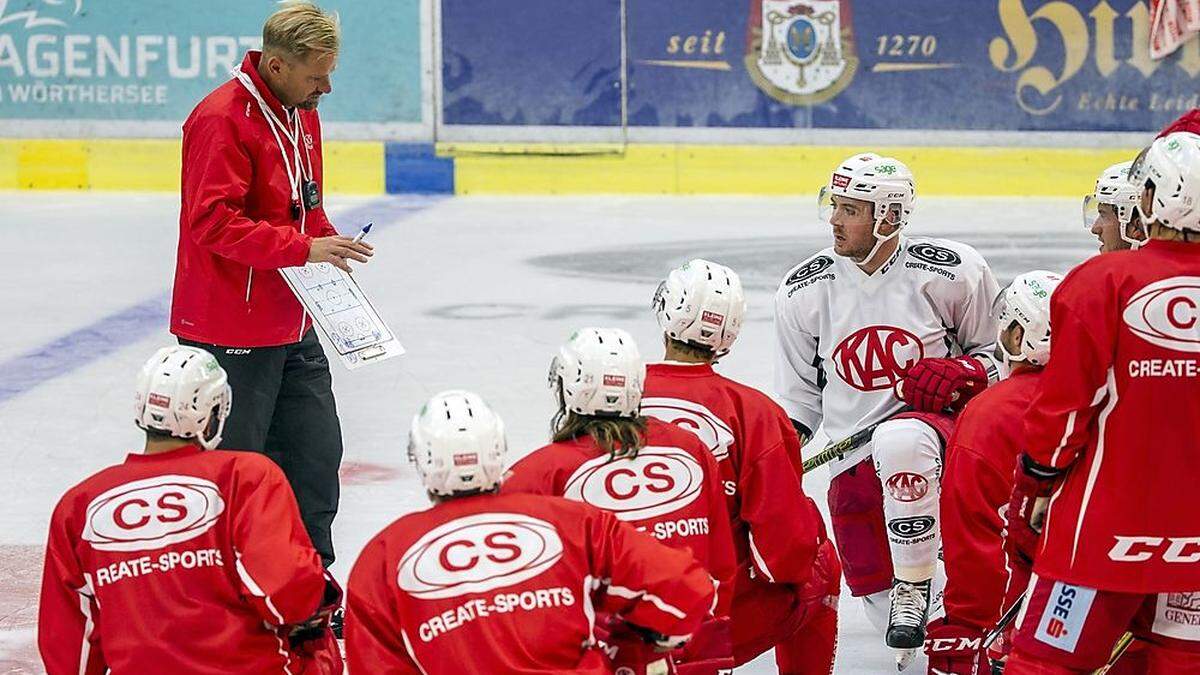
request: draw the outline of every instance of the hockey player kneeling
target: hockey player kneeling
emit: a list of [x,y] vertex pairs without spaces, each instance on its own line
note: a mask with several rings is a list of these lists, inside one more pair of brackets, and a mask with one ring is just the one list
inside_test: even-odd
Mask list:
[[613,668],[597,644],[596,617],[604,611],[618,614],[651,648],[664,653],[684,643],[713,605],[714,589],[707,574],[691,555],[665,547],[606,512],[562,498],[499,491],[507,447],[502,422],[476,394],[452,390],[433,397],[413,420],[408,450],[434,507],[401,517],[366,544],[352,571],[347,591],[346,652],[351,672],[426,675],[470,673],[613,673]]
[[889,647],[908,650],[922,647],[927,619],[940,605],[934,585],[940,540],[938,520],[942,449],[953,428],[953,411],[998,378],[999,368],[992,355],[997,326],[989,311],[999,289],[985,260],[971,247],[951,240],[904,236],[915,199],[915,183],[909,168],[894,159],[866,153],[848,158],[835,168],[818,198],[831,229],[833,245],[792,269],[777,290],[775,312],[777,340],[776,388],[780,402],[800,432],[809,438],[819,427],[835,442],[876,424],[871,442],[830,464],[833,475],[828,495],[832,526],[851,595],[864,598],[869,617],[884,633]]
[[671,547],[689,552],[706,568],[719,588],[714,610],[687,645],[667,659],[649,650],[638,636],[625,629],[619,616],[603,615],[599,622],[609,630],[605,640],[619,673],[633,675],[676,671],[682,675],[704,675],[731,671],[733,663],[729,608],[733,593],[735,561],[729,518],[716,460],[696,435],[661,420],[639,416],[646,370],[631,336],[622,330],[586,328],[575,333],[553,361],[549,379],[559,408],[552,424],[554,442],[529,454],[514,466],[504,489],[562,496],[601,508]]
[[1200,440],[1194,426],[1200,410],[1200,214],[1200,135],[1177,133],[1157,139],[1129,172],[1142,191],[1138,214],[1149,238],[1138,250],[1109,253],[1088,260],[1069,273],[1051,298],[1052,351],[1039,390],[1026,416],[1026,441],[1008,511],[1007,545],[1011,554],[1034,559],[1034,575],[1006,670],[1011,675],[1038,673],[1086,673],[1103,666],[1126,631],[1146,639],[1144,673],[1150,675],[1200,673],[1200,515],[1193,490],[1200,482]]
[[717,373],[712,365],[731,351],[742,327],[746,303],[740,279],[731,268],[697,258],[670,272],[653,297],[652,308],[663,334],[666,362],[648,364],[641,414],[673,423],[698,435],[717,461],[729,507],[737,566],[731,612],[735,666],[745,664],[772,648],[780,674],[827,674],[833,671],[836,648],[841,569],[836,550],[827,535],[821,515],[801,486],[800,440],[785,412],[766,394]]
[[[1029,584],[1029,567],[1018,560],[1009,561],[1003,550],[1003,517],[1013,487],[1013,467],[1026,442],[1022,420],[1040,384],[1050,352],[1050,296],[1063,278],[1049,271],[1035,271],[1019,275],[998,297],[996,312],[1000,329],[997,348],[1011,370],[1008,377],[972,399],[961,413],[947,449],[940,507],[944,562],[947,579],[944,595],[945,618],[931,624],[924,648],[929,657],[929,675],[983,675],[990,672],[983,640]],[[998,662],[1004,658],[1003,639],[993,644],[993,654]]]
[[327,621],[340,601],[340,590],[327,575],[302,523],[297,504],[283,473],[268,457],[253,453],[216,450],[232,397],[225,372],[207,351],[174,345],[160,350],[144,365],[137,382],[134,422],[147,433],[144,453],[129,455],[124,463],[103,470],[65,493],[52,515],[39,610],[39,646],[48,675],[122,673],[212,674],[285,672],[296,673],[340,673],[343,665]]

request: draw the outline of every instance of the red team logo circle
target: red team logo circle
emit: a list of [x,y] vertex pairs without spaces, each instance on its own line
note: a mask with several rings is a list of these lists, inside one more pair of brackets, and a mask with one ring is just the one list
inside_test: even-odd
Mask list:
[[704,406],[686,400],[662,397],[642,398],[641,414],[669,423],[692,432],[698,436],[718,462],[728,459],[730,446],[734,443],[734,436],[730,427]]
[[1200,277],[1179,276],[1159,281],[1148,285],[1134,295],[1127,304],[1123,313],[1124,322],[1134,334],[1154,345],[1178,351],[1200,352]]
[[926,496],[930,487],[926,478],[918,474],[907,472],[898,472],[888,478],[885,485],[888,492],[895,500],[902,502],[914,502]]
[[535,577],[552,566],[562,557],[563,549],[561,538],[552,524],[527,515],[512,513],[485,513],[456,519],[431,530],[414,543],[403,556],[399,564],[397,581],[400,588],[418,599],[442,599],[506,587]]
[[648,446],[641,449],[636,458],[612,460],[607,456],[600,456],[581,465],[565,483],[564,497],[589,504],[612,513],[623,521],[639,521],[669,514],[687,506],[699,496],[703,486],[703,468],[689,453],[677,448]]
[[95,497],[88,506],[82,538],[99,551],[137,551],[155,549],[196,538],[211,529],[225,509],[225,503],[217,486],[213,482],[190,476],[168,475],[133,481],[113,488]]
[[845,338],[834,350],[832,356],[837,374],[844,381],[857,390],[867,392],[893,388],[907,370],[924,356],[923,345],[912,333],[900,328],[889,326],[876,325],[859,329]]

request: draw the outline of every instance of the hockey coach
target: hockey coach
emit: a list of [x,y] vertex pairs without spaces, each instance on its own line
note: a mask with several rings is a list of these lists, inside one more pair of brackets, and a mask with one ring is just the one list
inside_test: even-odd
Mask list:
[[183,126],[180,231],[169,329],[183,344],[209,350],[228,374],[234,397],[221,448],[263,452],[281,466],[295,493],[306,528],[326,567],[334,561],[331,527],[339,500],[338,470],[343,449],[328,362],[308,317],[277,269],[324,261],[349,271],[348,260],[367,262],[372,247],[338,235],[322,208],[322,152],[318,102],[329,92],[340,45],[339,20],[307,1],[285,3],[264,23],[262,51],[249,51],[231,79],[200,101]]

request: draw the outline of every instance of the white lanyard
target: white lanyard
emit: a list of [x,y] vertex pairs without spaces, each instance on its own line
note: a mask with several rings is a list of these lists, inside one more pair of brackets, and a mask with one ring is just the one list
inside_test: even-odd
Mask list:
[[[289,125],[284,125],[274,113],[264,99],[251,78],[238,67],[230,72],[251,95],[257,102],[278,145],[288,177],[292,202],[300,205],[300,232],[304,234],[307,207],[305,197],[301,195],[301,184],[305,177],[300,157],[300,141],[303,134],[302,122],[297,111],[286,112]],[[313,175],[307,142],[304,146],[304,155],[307,166],[307,176],[311,179]],[[251,266],[248,273],[246,299],[248,304],[254,271]],[[293,149],[292,158],[288,157],[287,149],[279,135],[281,130]],[[299,335],[302,339],[306,312],[302,310]],[[294,118],[295,124],[294,130],[289,127]]]
[[[284,125],[263,98],[251,78],[239,68],[230,72],[252,96],[257,102],[279,147],[285,168],[287,172],[292,201],[300,203],[301,232],[304,231],[305,212],[307,208],[300,193],[301,184],[306,174],[310,179],[313,175],[307,144],[304,145],[304,158],[307,165],[307,174],[304,173],[301,161],[300,139],[304,134],[299,114],[294,110],[286,113],[290,124]],[[287,149],[279,132],[287,139],[293,150],[292,157],[288,157]],[[295,128],[290,127],[294,118]]]

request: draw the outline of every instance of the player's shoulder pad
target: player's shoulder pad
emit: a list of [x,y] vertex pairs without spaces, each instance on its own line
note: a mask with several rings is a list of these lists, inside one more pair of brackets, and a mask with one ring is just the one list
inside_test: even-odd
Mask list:
[[260,480],[269,475],[280,477],[284,475],[281,468],[272,460],[265,455],[255,452],[247,452],[232,450],[206,450],[201,456],[215,461],[226,462],[235,466],[238,473],[245,477],[256,477]]
[[786,293],[789,297],[797,291],[822,281],[829,281],[835,279],[834,260],[832,248],[827,248],[790,269],[779,287],[782,293],[786,288]]
[[952,281],[978,278],[989,265],[977,250],[968,244],[948,239],[925,237],[914,237],[907,242],[907,259],[905,263],[906,268],[926,271]]
[[741,400],[743,411],[750,410],[759,414],[764,413],[786,417],[786,413],[780,405],[767,393],[752,386],[718,374],[735,396]]
[[1132,265],[1138,264],[1138,252],[1134,250],[1121,250],[1093,256],[1081,262],[1068,271],[1053,295],[1052,302],[1064,302],[1069,305],[1076,301],[1088,301],[1107,296],[1105,289],[1115,289]]

